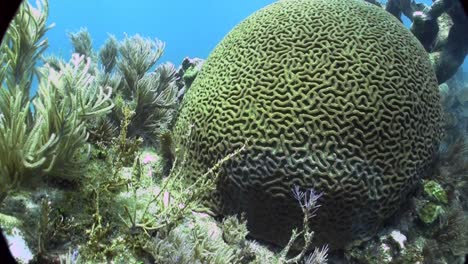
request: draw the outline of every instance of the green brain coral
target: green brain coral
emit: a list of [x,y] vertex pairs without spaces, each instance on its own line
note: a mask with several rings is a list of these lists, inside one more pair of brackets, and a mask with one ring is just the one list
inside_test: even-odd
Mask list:
[[217,191],[212,197],[220,214],[229,215],[245,212],[249,230],[253,236],[281,245],[286,243],[293,227],[300,226],[302,218],[301,212],[291,193],[293,185],[325,192],[319,202],[321,206],[313,222],[317,243],[329,243],[335,247],[342,247],[352,240],[365,239],[375,233],[384,220],[394,213],[405,200],[418,178],[428,169],[441,135],[441,113],[436,78],[424,49],[403,25],[383,10],[359,0],[282,0],[255,13],[232,30],[212,52],[184,99],[174,130],[175,143],[179,151],[178,158],[185,161],[182,169],[189,177],[199,177],[220,159],[247,143],[246,151],[221,166]]

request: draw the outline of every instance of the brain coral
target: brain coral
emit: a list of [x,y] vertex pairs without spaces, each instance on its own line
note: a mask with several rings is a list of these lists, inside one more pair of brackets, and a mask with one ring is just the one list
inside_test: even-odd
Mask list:
[[288,239],[292,228],[301,225],[302,214],[291,193],[292,186],[312,187],[325,193],[319,201],[322,205],[312,223],[316,234],[317,243],[329,243],[335,247],[342,247],[352,240],[369,238],[405,201],[421,174],[426,173],[438,144],[441,132],[441,114],[436,78],[424,49],[405,27],[384,10],[358,0],[281,0],[253,14],[233,29],[212,52],[184,99],[174,130],[174,137],[180,159],[184,159],[183,172],[192,177],[199,177],[220,159],[247,143],[247,148],[238,156],[222,165],[219,172],[221,178],[214,196],[220,214],[227,215],[245,212],[251,235],[283,246]]

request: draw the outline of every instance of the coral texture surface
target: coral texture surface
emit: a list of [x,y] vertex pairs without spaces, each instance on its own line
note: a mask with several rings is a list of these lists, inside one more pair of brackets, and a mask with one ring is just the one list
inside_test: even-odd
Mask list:
[[428,169],[440,138],[441,130],[441,112],[436,78],[426,52],[417,40],[396,18],[379,8],[359,0],[282,0],[258,11],[239,24],[222,40],[209,57],[184,99],[174,131],[179,160],[184,160],[183,171],[191,177],[200,177],[220,159],[246,144],[246,150],[220,168],[221,179],[211,199],[219,213],[226,215],[245,213],[251,235],[281,245],[287,244],[292,228],[301,226],[302,217],[300,209],[291,192],[294,185],[322,191],[321,206],[312,221],[317,243],[330,243],[332,247],[343,247],[351,241],[365,239],[374,234],[386,219],[394,213],[405,200],[417,181]]

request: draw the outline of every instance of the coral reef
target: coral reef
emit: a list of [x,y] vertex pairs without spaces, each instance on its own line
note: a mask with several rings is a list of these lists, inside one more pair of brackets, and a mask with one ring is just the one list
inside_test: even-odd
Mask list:
[[[68,34],[75,51],[68,62],[55,55],[46,56],[48,1],[42,0],[35,7],[27,1],[22,5],[0,48],[0,224],[13,254],[19,263],[268,263],[276,264],[375,263],[465,263],[468,247],[468,125],[467,81],[461,72],[439,86],[444,113],[440,113],[435,79],[423,48],[380,8],[364,5],[361,1],[317,0],[283,0],[257,13],[242,23],[220,44],[207,61],[185,58],[178,70],[170,63],[156,65],[165,47],[161,41],[135,35],[119,41],[111,35],[98,52],[93,49],[93,41],[87,29]],[[436,152],[441,130],[440,117],[445,116],[445,136]],[[181,113],[176,124],[174,118],[182,100]],[[283,234],[279,242],[269,238]],[[211,217],[221,211],[223,218]],[[349,16],[349,9],[360,16]],[[359,32],[359,38],[348,33]]]
[[245,212],[248,226],[252,236],[281,245],[286,245],[292,228],[301,226],[299,209],[289,191],[295,184],[325,192],[320,199],[322,207],[311,223],[316,227],[316,243],[331,243],[331,247],[345,247],[350,241],[364,239],[373,235],[385,219],[397,210],[420,177],[427,172],[441,137],[441,111],[436,78],[427,54],[416,38],[384,10],[360,1],[285,0],[277,2],[255,13],[233,29],[213,51],[185,96],[174,130],[175,145],[180,151],[176,156],[187,160],[183,169],[187,175],[196,179],[217,160],[242,145],[248,144],[244,153],[221,168],[221,184],[208,201],[217,213],[228,215]]
[[[434,164],[434,168],[421,183],[421,187],[414,197],[408,201],[406,210],[399,212],[392,222],[372,240],[350,250],[346,252],[347,258],[352,263],[417,263],[465,263],[468,246],[468,216],[467,212],[468,206],[468,190],[467,186],[468,182],[467,172],[468,164],[468,149],[466,143],[466,133],[454,141],[441,146]],[[396,244],[395,238],[389,236],[397,230],[404,238],[404,242]]]
[[[455,0],[441,0],[433,1],[432,5],[428,6],[422,3],[417,3],[411,0],[388,0],[384,9],[396,17],[401,21],[402,14],[412,21],[411,31],[418,39],[429,53],[440,85],[452,77],[463,63],[465,58],[468,53],[468,17],[464,11],[461,1]],[[382,6],[374,1],[367,1],[380,6]]]

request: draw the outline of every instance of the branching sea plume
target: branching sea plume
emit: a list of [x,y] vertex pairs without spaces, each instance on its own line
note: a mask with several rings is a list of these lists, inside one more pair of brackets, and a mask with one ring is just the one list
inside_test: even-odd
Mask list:
[[118,50],[118,43],[117,39],[113,36],[110,36],[106,41],[102,47],[99,52],[99,58],[105,73],[110,74],[113,70],[117,62]]
[[21,5],[8,30],[0,48],[0,60],[1,64],[0,77],[0,195],[0,202],[4,199],[6,195],[20,185],[22,179],[27,178],[27,172],[45,165],[46,160],[42,157],[34,161],[34,157],[46,152],[56,141],[55,136],[44,140],[37,129],[33,131],[32,128],[36,128],[42,123],[39,119],[35,125],[31,118],[29,95],[33,78],[36,72],[35,63],[47,47],[48,43],[44,36],[49,28],[46,24],[48,13],[48,1],[37,1],[37,8],[26,2]]
[[65,61],[60,57],[59,56],[50,54],[51,55],[45,55],[41,57],[41,61],[42,60],[44,64],[48,64],[51,68],[57,71],[60,71],[61,67]]
[[72,43],[72,45],[74,49],[74,53],[77,53],[86,57],[91,58],[94,60],[96,57],[92,47],[92,39],[90,34],[86,28],[82,28],[77,32],[69,33],[68,35]]
[[[10,193],[24,186],[32,187],[46,176],[72,179],[80,173],[80,152],[86,145],[88,134],[86,128],[94,118],[109,113],[113,106],[111,99],[112,89],[99,86],[90,72],[91,60],[75,53],[68,64],[56,59],[54,67],[48,64],[37,69],[36,63],[48,45],[43,37],[48,28],[45,23],[47,16],[47,1],[41,1],[35,9],[28,3],[23,4],[8,31],[0,49],[0,56],[2,67],[0,71],[0,133],[0,202]],[[29,99],[31,84],[34,74],[39,78],[39,88],[33,100]]]
[[137,88],[137,83],[157,62],[163,53],[164,49],[164,43],[158,40],[153,40],[148,38],[144,38],[139,35],[136,35],[132,37],[126,37],[122,42],[119,48],[120,54],[120,58],[117,63],[119,70],[124,78],[125,86],[124,92],[129,96],[134,96]]
[[6,75],[2,78],[2,82],[8,90],[21,90],[23,98],[21,103],[26,104],[29,97],[33,77],[37,73],[35,69],[35,64],[42,54],[48,48],[48,40],[44,37],[46,33],[53,25],[46,25],[49,10],[47,0],[41,0],[36,2],[36,8],[27,2],[24,2],[20,7],[17,14],[11,22],[8,30],[5,36],[0,49],[0,53],[4,54],[5,58],[0,66],[6,70]]
[[[92,60],[92,72],[95,72],[97,83],[102,86],[109,86],[114,88],[112,99],[115,106],[114,110],[107,116],[108,120],[101,120],[93,123],[89,131],[93,135],[92,141],[109,142],[109,138],[113,133],[112,131],[118,130],[123,116],[123,109],[129,108],[134,114],[128,128],[128,137],[135,138],[142,138],[145,145],[151,145],[158,144],[161,133],[168,130],[175,113],[177,92],[176,79],[176,69],[170,62],[155,66],[162,55],[165,47],[164,43],[156,39],[146,38],[139,35],[126,36],[121,42],[111,35],[97,53],[91,50],[92,38],[86,30],[80,30],[79,32],[71,33],[70,37],[76,51],[90,55],[98,60]],[[57,60],[50,57],[52,64]],[[100,139],[99,134],[105,138]]]
[[0,96],[1,115],[0,124],[0,166],[2,174],[0,192],[5,193],[32,181],[37,181],[44,175],[71,179],[75,176],[79,175],[81,159],[78,158],[79,151],[85,146],[88,137],[86,126],[94,117],[108,113],[113,106],[110,99],[112,88],[97,87],[92,76],[88,73],[90,61],[75,53],[70,63],[62,66],[60,73],[47,65],[40,69],[40,81],[37,96],[32,102],[34,113],[28,120],[30,101],[23,105],[20,100],[24,97],[21,90],[0,89]]
[[137,88],[135,111],[135,115],[132,121],[132,125],[129,131],[132,135],[140,136],[148,141],[152,141],[158,137],[162,131],[167,130],[167,127],[170,122],[175,110],[177,89],[175,85],[175,69],[173,65],[169,63],[159,66],[155,72],[146,75],[138,81]]
[[[157,139],[161,132],[165,131],[173,116],[176,102],[177,88],[175,84],[176,78],[176,69],[172,64],[168,63],[158,66],[154,72],[150,72],[157,62],[163,53],[164,45],[161,41],[142,37],[138,35],[132,37],[128,37],[121,42],[119,49],[120,55],[117,61],[118,72],[121,76],[122,82],[118,87],[117,93],[115,98],[117,107],[124,104],[129,106],[135,113],[128,128],[130,137],[139,137],[143,138],[146,144],[156,143]],[[112,119],[117,120],[121,120],[121,115],[118,109],[115,110]],[[110,54],[113,54],[111,41],[108,49]]]

